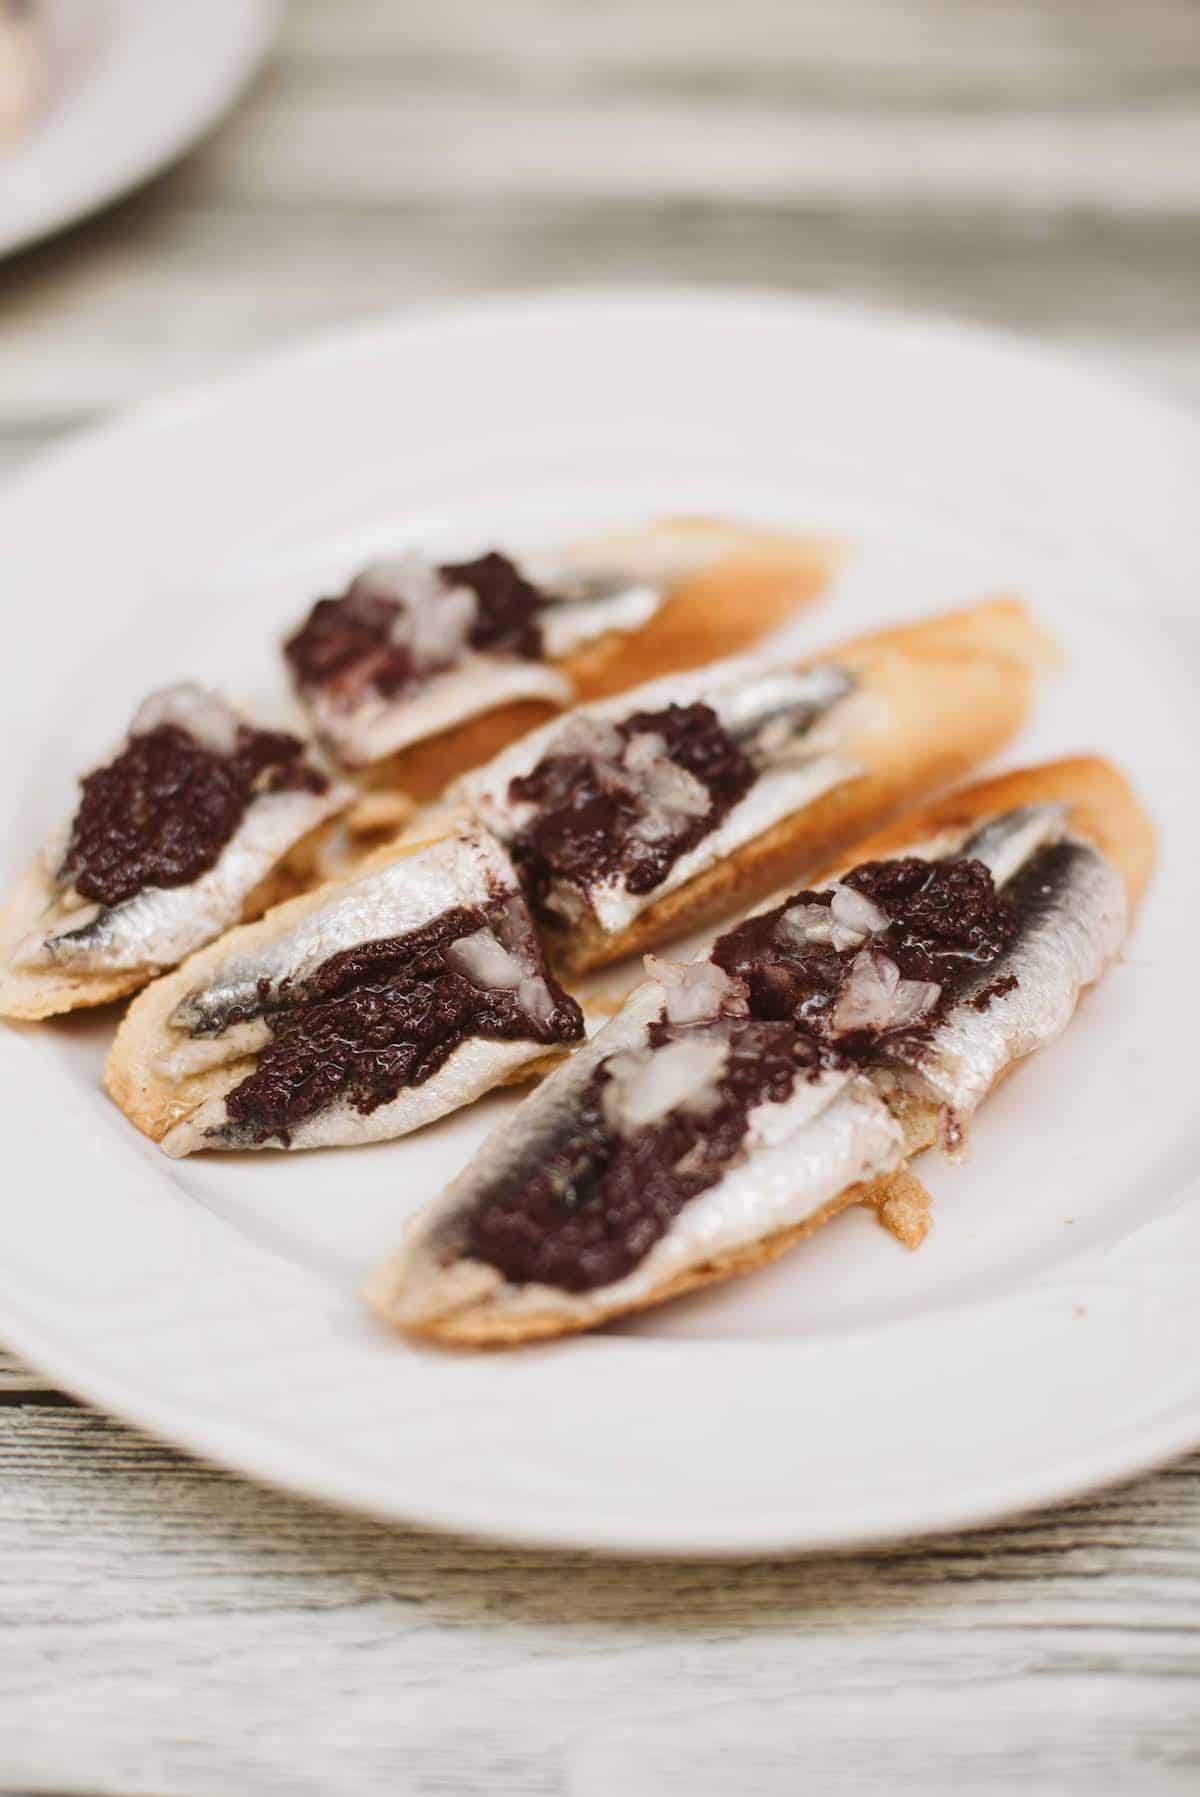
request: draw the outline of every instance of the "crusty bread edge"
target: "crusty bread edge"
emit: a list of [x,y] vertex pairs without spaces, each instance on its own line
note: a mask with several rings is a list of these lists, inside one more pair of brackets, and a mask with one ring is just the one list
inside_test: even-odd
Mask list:
[[[428,835],[415,830],[402,840],[370,853],[346,876],[325,882],[279,904],[257,920],[239,926],[197,952],[143,990],[126,1011],[107,1056],[103,1079],[104,1089],[137,1129],[153,1141],[160,1142],[171,1128],[191,1114],[206,1098],[230,1091],[251,1068],[253,1056],[225,1063],[175,1083],[155,1069],[156,1058],[171,1045],[165,1022],[177,1003],[227,958],[261,948],[285,934],[300,919],[338,895],[366,874],[403,859],[445,835],[440,827]],[[554,1048],[509,1071],[496,1085],[521,1084],[541,1076],[569,1052]]]
[[607,934],[596,925],[544,933],[553,964],[568,976],[590,972],[746,908],[774,888],[799,877],[922,798],[961,779],[1008,744],[1024,722],[1032,702],[1038,669],[1050,658],[1050,648],[1020,600],[1004,598],[878,633],[832,649],[822,657],[857,670],[864,689],[903,707],[914,679],[936,682],[945,696],[946,715],[939,730],[931,730],[921,708],[910,704],[909,715],[871,745],[863,774],[839,785],[648,906],[623,932]]
[[0,907],[0,1016],[14,1021],[37,1022],[83,1008],[97,1007],[123,997],[145,984],[150,975],[136,970],[104,973],[73,972],[60,968],[15,968],[10,960],[19,943],[35,928],[54,898],[54,888],[40,859],[27,868]]
[[[513,1346],[587,1331],[619,1316],[631,1315],[701,1288],[752,1271],[775,1260],[855,1203],[881,1207],[888,1199],[891,1177],[849,1186],[801,1222],[749,1244],[734,1248],[681,1272],[637,1298],[617,1306],[597,1304],[594,1309],[525,1311],[518,1314],[490,1313],[486,1303],[437,1319],[404,1324],[402,1332],[454,1347],[487,1348]],[[371,1307],[388,1323],[386,1267],[368,1282],[364,1292]]]
[[[660,610],[640,630],[609,634],[552,665],[572,683],[576,704],[614,695],[661,675],[682,672],[743,652],[791,620],[819,596],[846,552],[836,538],[816,535],[781,536],[745,528],[737,548],[724,548],[710,565],[677,581]],[[459,776],[482,765],[514,741],[552,718],[561,708],[546,700],[523,698],[463,721],[356,772],[356,777],[368,793],[395,790],[401,806],[433,801]],[[376,830],[392,822],[379,805],[351,813],[350,827]],[[729,528],[709,521],[663,522],[669,529],[714,530],[728,540]]]
[[[988,817],[1024,804],[1058,802],[1068,806],[1068,827],[1094,844],[1123,875],[1132,912],[1142,899],[1154,866],[1156,834],[1153,822],[1123,772],[1103,756],[1083,753],[1008,771],[936,797],[853,844],[853,863],[886,858],[916,841],[962,825],[974,828]],[[817,877],[827,878],[848,865],[845,857],[821,869]]]
[[[1132,914],[1145,891],[1154,863],[1155,828],[1124,775],[1112,764],[1097,756],[1076,756],[1003,774],[936,799],[855,845],[854,861],[882,858],[950,827],[976,825],[1002,811],[1027,803],[1058,801],[1069,805],[1069,827],[1095,844],[1115,865],[1125,881]],[[904,1208],[920,1208],[919,1187],[906,1162],[933,1144],[938,1132],[934,1110],[913,1102],[900,1119],[905,1139],[906,1164],[884,1179],[848,1187],[802,1223],[740,1247],[663,1282],[633,1303],[606,1306],[601,1302],[588,1312],[547,1310],[517,1315],[490,1308],[487,1300],[456,1313],[403,1325],[403,1331],[448,1346],[491,1348],[575,1333],[769,1263],[856,1202],[874,1205],[886,1224],[888,1204],[899,1200],[902,1238]],[[387,1322],[388,1262],[366,1285],[367,1300]],[[842,860],[816,877],[825,878],[847,864]]]
[[[12,968],[11,955],[19,943],[37,924],[56,894],[40,858],[27,869],[0,908],[0,1016],[16,1021],[41,1021],[81,1009],[93,1008],[121,999],[149,985],[161,975],[153,970],[90,971],[61,968]],[[313,887],[321,851],[341,819],[336,815],[323,819],[294,844],[246,897],[242,911],[242,921],[258,919],[270,908]]]

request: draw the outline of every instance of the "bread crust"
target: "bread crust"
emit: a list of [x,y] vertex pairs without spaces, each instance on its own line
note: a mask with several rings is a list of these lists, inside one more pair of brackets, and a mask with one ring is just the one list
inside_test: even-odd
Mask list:
[[[441,837],[416,835],[372,852],[357,865],[352,876],[326,882],[273,907],[257,921],[241,925],[187,958],[179,967],[155,981],[133,1001],[120,1025],[106,1060],[103,1083],[109,1095],[139,1131],[156,1143],[208,1098],[228,1092],[253,1070],[254,1054],[197,1073],[179,1081],[167,1078],[155,1064],[172,1044],[166,1021],[178,1002],[230,956],[260,949],[283,935],[304,916],[338,896],[362,876],[403,859]],[[569,1051],[552,1049],[497,1080],[497,1086],[526,1083],[541,1077]]]
[[[683,1271],[637,1298],[615,1306],[599,1302],[590,1310],[522,1312],[519,1316],[498,1311],[490,1315],[486,1303],[440,1318],[404,1324],[403,1332],[454,1347],[492,1349],[585,1332],[619,1316],[634,1314],[703,1287],[751,1272],[772,1262],[852,1205],[863,1204],[880,1209],[887,1203],[894,1176],[848,1186],[801,1223],[726,1252]],[[388,1322],[389,1287],[387,1266],[367,1283],[365,1295],[369,1304]]]
[[[1079,755],[1014,770],[939,796],[854,844],[853,863],[888,857],[907,844],[962,826],[972,828],[989,816],[1029,803],[1058,802],[1067,805],[1069,828],[1089,841],[1115,865],[1125,881],[1131,912],[1137,909],[1155,864],[1155,827],[1124,774],[1114,764],[1097,755]],[[848,865],[844,857],[823,867],[816,877],[827,880]]]
[[[910,1247],[916,1247],[928,1228],[928,1195],[907,1166],[907,1159],[931,1147],[939,1134],[934,1109],[912,1100],[896,1112],[905,1137],[905,1165],[883,1179],[847,1188],[801,1224],[743,1246],[663,1282],[632,1304],[605,1305],[601,1298],[588,1312],[548,1309],[514,1316],[484,1301],[463,1310],[404,1324],[404,1331],[450,1346],[497,1347],[576,1332],[769,1263],[845,1209],[856,1203],[873,1205],[883,1223]],[[1029,803],[1057,801],[1069,806],[1068,826],[1107,856],[1124,878],[1132,916],[1145,891],[1154,861],[1155,828],[1123,774],[1101,757],[1079,756],[1014,771],[939,797],[854,845],[853,864],[887,857],[950,828],[973,828],[1002,811]],[[388,1321],[388,1298],[397,1278],[388,1262],[365,1289],[368,1301]],[[829,879],[849,865],[843,857],[813,876],[820,880]]]
[[33,930],[53,900],[54,888],[40,859],[27,868],[0,907],[0,1016],[17,1021],[39,1021],[82,1008],[99,1006],[124,997],[146,983],[151,975],[133,970],[89,973],[55,968],[20,968],[11,966],[11,958],[20,943]]
[[[158,977],[153,970],[88,971],[59,968],[16,968],[10,960],[19,943],[35,928],[56,894],[40,857],[27,869],[0,908],[0,1016],[19,1021],[40,1021],[77,1010],[101,1006],[137,992]],[[247,897],[242,910],[243,919],[259,918],[268,908],[314,885],[321,848],[338,820],[325,820],[300,839]]]
[[874,633],[799,664],[832,660],[856,673],[860,686],[853,702],[862,721],[838,749],[863,770],[651,904],[622,932],[609,936],[597,926],[545,930],[548,949],[555,966],[569,975],[591,971],[744,909],[777,887],[802,876],[927,794],[951,785],[1006,746],[1024,722],[1032,702],[1038,672],[1052,657],[1052,649],[1019,599],[1002,598],[903,627]]
[[[727,525],[714,520],[667,520],[611,541],[611,547],[652,576],[656,561],[674,556],[696,565],[675,583],[666,602],[641,630],[612,633],[551,664],[572,683],[577,703],[614,695],[661,674],[686,671],[743,651],[786,623],[819,596],[845,552],[832,537],[783,535]],[[414,804],[432,802],[455,780],[555,715],[561,708],[544,699],[518,700],[466,720],[360,770],[353,775],[372,796],[386,790],[397,795],[397,815],[393,821],[380,806],[352,810],[348,822],[352,831],[375,833],[403,820]],[[579,549],[603,548],[605,539]]]

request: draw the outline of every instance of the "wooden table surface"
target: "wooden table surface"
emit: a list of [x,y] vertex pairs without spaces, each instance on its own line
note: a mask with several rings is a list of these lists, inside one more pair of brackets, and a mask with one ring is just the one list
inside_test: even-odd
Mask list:
[[[0,469],[14,469],[72,427],[302,332],[416,300],[549,283],[694,279],[763,283],[997,321],[1096,352],[1200,400],[1200,9],[1195,0],[751,0],[726,8],[696,0],[295,0],[276,56],[234,117],[174,171],[113,211],[0,267]],[[793,1793],[1193,1793],[1200,1789],[1200,1456],[1101,1497],[1002,1528],[854,1558],[728,1565],[627,1565],[503,1550],[342,1518],[241,1482],[84,1410],[0,1356],[0,1794],[499,1793],[501,1797],[793,1797]]]

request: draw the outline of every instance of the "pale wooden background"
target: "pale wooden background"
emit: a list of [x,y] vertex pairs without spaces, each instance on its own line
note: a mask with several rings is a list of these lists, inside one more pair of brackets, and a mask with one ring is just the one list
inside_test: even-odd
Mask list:
[[[512,0],[295,0],[278,55],[235,117],[175,171],[111,213],[0,267],[0,468],[14,468],[70,427],[309,329],[413,300],[553,282],[697,279],[763,283],[957,312],[1089,348],[1200,400],[1200,6],[1193,0]],[[234,1480],[84,1412],[0,1357],[0,1797],[31,1793],[214,1797],[219,1793],[499,1793],[501,1797],[792,1797],[796,1793],[1184,1794],[1200,1791],[1200,1457],[1099,1499],[1001,1529],[853,1559],[726,1566],[626,1566],[500,1550],[338,1518]]]

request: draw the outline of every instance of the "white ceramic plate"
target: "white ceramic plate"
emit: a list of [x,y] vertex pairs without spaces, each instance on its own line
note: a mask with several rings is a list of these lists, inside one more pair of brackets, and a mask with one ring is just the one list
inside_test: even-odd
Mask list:
[[279,23],[280,0],[79,0],[33,0],[42,53],[44,90],[25,132],[15,144],[0,148],[0,254],[25,246],[104,205],[152,175],[176,157],[226,111],[261,60]]
[[278,693],[275,635],[323,586],[378,546],[548,538],[605,520],[702,509],[848,533],[858,559],[799,634],[807,644],[1012,585],[1025,590],[1074,658],[1020,747],[1021,758],[1100,747],[1128,767],[1162,826],[1161,867],[1126,961],[1087,1002],[1066,1038],[1009,1080],[981,1118],[967,1166],[921,1165],[938,1199],[932,1236],[909,1256],[863,1214],[848,1214],[772,1268],[591,1338],[488,1358],[416,1349],[376,1328],[355,1299],[359,1276],[393,1244],[405,1214],[457,1169],[511,1100],[495,1099],[412,1140],[357,1151],[167,1160],[132,1131],[97,1090],[109,1025],[94,1018],[0,1034],[5,1200],[0,1207],[0,1328],[15,1348],[73,1390],[192,1449],[330,1501],[498,1537],[617,1550],[734,1553],[858,1543],[986,1519],[1120,1476],[1200,1441],[1200,1214],[1193,1036],[1200,862],[1196,820],[1200,427],[1144,392],[998,336],[762,296],[673,293],[554,296],[453,308],[342,334],[89,436],[56,453],[0,500],[9,632],[1,669],[3,863],[13,872],[70,798],[74,770],[117,731],[148,684],[184,674],[222,679],[243,696]]

